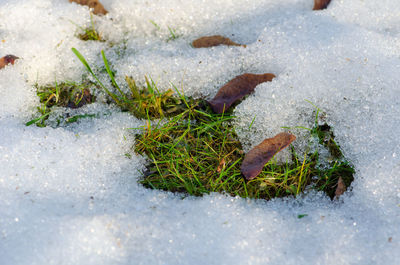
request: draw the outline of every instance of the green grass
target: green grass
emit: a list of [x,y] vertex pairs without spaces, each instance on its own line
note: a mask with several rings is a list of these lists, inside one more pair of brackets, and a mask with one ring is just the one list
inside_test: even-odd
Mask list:
[[[169,26],[167,26],[168,32],[169,32],[169,36],[167,40],[167,42],[170,41],[175,40],[179,37],[178,34],[177,34],[175,29]],[[156,29],[156,30],[160,31],[161,29],[161,27],[153,20],[149,20],[149,21]]]
[[102,37],[100,33],[96,30],[95,25],[93,18],[93,14],[91,12],[90,15],[90,19],[91,23],[90,27],[86,28],[81,27],[75,23],[71,21],[74,24],[79,28],[82,33],[78,34],[78,38],[84,41],[90,41],[88,40],[97,41],[105,41]]
[[92,103],[96,99],[91,95],[90,88],[96,87],[90,83],[85,83],[77,84],[79,83],[64,81],[66,82],[59,83],[55,81],[54,85],[49,85],[41,86],[35,84],[36,92],[40,100],[41,105],[37,108],[39,116],[26,123],[27,126],[34,124],[40,127],[46,127],[46,121],[50,114],[53,106],[74,108],[78,108],[86,104]]
[[168,26],[169,34],[170,32],[170,38],[169,36],[168,41],[174,40],[178,38],[178,35],[176,34],[176,30]]
[[[133,80],[127,77],[126,81],[131,93],[123,93],[114,78],[114,73],[110,67],[103,51],[102,52],[104,64],[116,93],[110,91],[97,77],[81,54],[73,47],[73,51],[105,91],[122,110],[129,111],[138,117],[146,119],[146,127],[135,129],[137,134],[134,149],[137,154],[145,155],[148,159],[148,164],[140,183],[148,188],[183,193],[188,195],[199,196],[213,192],[219,192],[235,196],[264,199],[269,199],[286,196],[296,196],[308,188],[312,188],[323,191],[333,199],[339,177],[342,177],[347,187],[352,183],[354,171],[350,163],[344,158],[340,148],[334,140],[334,136],[331,129],[328,125],[318,125],[318,115],[320,110],[316,107],[315,123],[313,128],[306,128],[310,133],[310,138],[317,138],[321,146],[330,153],[329,161],[321,161],[318,149],[313,151],[310,145],[304,155],[299,156],[291,145],[291,161],[284,163],[279,163],[274,159],[268,162],[260,174],[249,182],[241,175],[240,166],[245,155],[237,136],[232,122],[234,118],[231,113],[215,114],[204,100],[186,97],[176,89],[176,97],[171,90],[161,93],[153,82],[146,79],[146,87],[138,88]],[[165,118],[154,124],[151,120],[155,118]]]
[[89,73],[93,76],[98,83],[116,104],[124,111],[128,111],[130,112],[139,118],[145,118],[149,117],[154,118],[163,118],[178,112],[184,108],[184,102],[179,98],[171,96],[175,93],[170,89],[164,92],[160,92],[157,88],[156,84],[151,79],[145,78],[146,82],[146,86],[141,88],[138,87],[133,79],[127,76],[125,78],[129,91],[128,93],[124,93],[115,80],[114,73],[111,69],[103,50],[101,52],[104,64],[112,85],[115,88],[116,92],[114,93],[103,84],[95,74],[83,56],[74,47],[72,50],[86,68]]
[[[333,198],[339,176],[347,180],[347,185],[352,182],[353,168],[340,157],[323,169],[319,168],[319,156],[317,151],[309,153],[302,157],[298,156],[293,148],[291,147],[292,161],[279,164],[273,158],[264,168],[260,175],[249,181],[245,181],[239,169],[244,157],[244,152],[231,123],[233,116],[213,114],[207,105],[198,103],[196,107],[185,110],[180,114],[170,118],[167,123],[150,126],[150,122],[143,128],[141,133],[136,137],[135,152],[149,157],[149,164],[143,178],[140,181],[145,187],[175,192],[182,192],[190,195],[199,196],[213,192],[219,192],[235,196],[265,199],[269,199],[291,195],[298,195],[311,185],[316,189],[325,191],[329,196]],[[321,128],[317,127],[314,131],[319,132]]]

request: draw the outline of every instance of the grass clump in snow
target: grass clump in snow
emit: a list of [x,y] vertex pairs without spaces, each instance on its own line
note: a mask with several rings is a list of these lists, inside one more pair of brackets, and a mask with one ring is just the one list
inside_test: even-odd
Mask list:
[[[137,136],[134,148],[135,152],[148,157],[149,163],[143,177],[139,182],[148,188],[157,189],[174,192],[182,192],[189,195],[199,196],[213,192],[220,192],[234,196],[267,199],[291,195],[295,196],[310,188],[324,191],[333,199],[339,177],[343,178],[347,187],[351,184],[354,171],[350,164],[344,159],[339,147],[335,141],[329,125],[318,126],[318,109],[314,128],[310,129],[310,137],[318,140],[319,148],[310,148],[303,156],[299,156],[291,145],[291,152],[292,158],[290,162],[279,163],[274,159],[270,160],[259,175],[250,181],[246,181],[241,174],[240,166],[244,158],[244,153],[235,131],[232,121],[234,118],[231,113],[215,114],[205,100],[189,98],[177,91],[178,97],[174,96],[171,90],[161,93],[153,82],[146,79],[146,87],[142,89],[138,88],[133,80],[127,77],[126,81],[131,93],[123,93],[114,78],[114,74],[110,69],[107,59],[102,51],[103,61],[112,84],[119,94],[113,93],[99,80],[83,57],[77,50],[73,51],[100,85],[121,109],[129,111],[138,117],[147,119],[146,124]],[[320,148],[324,148],[329,154],[329,158],[320,155]],[[154,123],[153,118],[164,118]]]
[[40,127],[45,127],[46,125],[45,121],[46,121],[51,112],[51,108],[55,106],[60,107],[78,108],[83,106],[83,105],[92,103],[96,99],[92,95],[90,91],[90,87],[94,87],[94,85],[90,83],[79,83],[64,81],[66,82],[58,83],[55,81],[54,85],[50,85],[40,86],[37,84],[35,85],[37,94],[40,100],[41,106],[37,107],[40,116],[26,123],[27,126],[34,124]]
[[[280,164],[274,159],[268,162],[261,173],[254,179],[246,182],[241,174],[240,167],[244,154],[240,143],[231,122],[234,117],[226,114],[214,114],[207,105],[199,103],[197,105],[171,118],[165,124],[158,123],[152,127],[148,121],[141,134],[137,136],[135,150],[139,154],[146,155],[149,159],[149,164],[140,183],[149,188],[177,192],[183,192],[190,195],[199,196],[213,192],[221,192],[234,196],[267,199],[292,195],[296,196],[308,188],[313,188],[324,191],[333,199],[337,182],[340,176],[344,179],[346,184],[350,185],[354,171],[350,165],[341,157],[322,168],[318,151],[308,152],[302,157],[298,156],[292,146],[291,151],[293,161]],[[317,134],[323,134],[321,127],[317,127],[312,130]]]
[[319,161],[319,165],[320,163],[322,168],[320,171],[324,173],[319,175],[314,184],[317,189],[325,191],[330,198],[332,198],[335,196],[335,192],[339,178],[341,177],[346,187],[349,187],[352,182],[355,178],[353,176],[355,172],[353,167],[345,158],[340,150],[340,146],[336,143],[334,139],[334,135],[332,129],[327,123],[320,125],[315,125],[312,131],[311,130],[311,135],[317,138],[320,144],[328,151],[329,156],[322,159],[325,161]]
[[83,56],[74,47],[72,50],[103,89],[122,110],[130,112],[139,118],[145,118],[149,117],[154,118],[163,118],[174,114],[181,111],[186,107],[183,101],[179,98],[172,96],[174,92],[170,89],[164,92],[160,92],[153,80],[146,78],[146,86],[142,88],[138,87],[133,79],[127,76],[125,78],[127,85],[129,89],[129,93],[124,93],[115,80],[114,73],[110,68],[110,67],[103,50],[101,52],[107,74],[109,75],[111,82],[117,92],[115,93],[108,89],[99,79],[95,74]]
[[97,41],[105,41],[102,37],[100,33],[96,30],[94,21],[92,13],[90,13],[90,20],[91,24],[89,27],[85,28],[81,27],[77,25],[78,29],[79,28],[82,33],[78,34],[77,37],[82,40],[85,41],[90,41],[88,40]]

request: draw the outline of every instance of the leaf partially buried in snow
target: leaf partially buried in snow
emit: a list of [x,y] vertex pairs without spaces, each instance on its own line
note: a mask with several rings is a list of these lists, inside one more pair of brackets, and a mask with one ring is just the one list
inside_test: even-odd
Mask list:
[[97,0],[69,0],[69,2],[74,2],[81,5],[85,5],[89,7],[89,8],[93,8],[93,13],[97,15],[99,14],[103,14],[104,15],[108,13],[108,12],[101,3]]
[[67,107],[72,108],[79,108],[87,104],[89,104],[93,102],[93,97],[91,94],[89,89],[85,88],[82,92],[79,92],[74,95],[72,99],[70,99],[67,105]]
[[313,11],[314,10],[319,10],[326,9],[329,4],[331,0],[315,0],[314,3]]
[[218,35],[212,35],[214,36],[210,36],[202,37],[193,41],[192,43],[193,47],[198,48],[203,48],[216,46],[220,45],[237,46],[241,46],[246,47],[246,45],[242,45],[235,42],[234,42],[228,38]]
[[19,59],[19,57],[12,55],[7,55],[1,58],[0,59],[0,69],[4,68],[6,65],[11,64],[13,65],[14,64],[16,59]]
[[289,133],[284,132],[276,135],[275,137],[266,139],[261,143],[255,147],[246,154],[241,167],[241,171],[247,180],[250,180],[256,177],[262,170],[265,165],[274,155],[280,151],[285,148],[297,138]]
[[276,75],[268,73],[264,74],[252,74],[246,73],[236,77],[221,87],[216,95],[212,100],[208,101],[214,112],[218,113],[222,113],[225,111],[236,101],[253,92],[255,88],[258,84],[272,80]]
[[335,198],[337,199],[346,191],[346,187],[344,182],[342,178],[343,177],[339,177],[337,184],[337,187],[335,191]]

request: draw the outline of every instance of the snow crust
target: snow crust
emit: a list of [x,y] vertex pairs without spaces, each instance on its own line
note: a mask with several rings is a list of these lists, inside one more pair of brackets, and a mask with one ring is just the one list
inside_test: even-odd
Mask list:
[[[13,54],[21,58],[16,64],[0,70],[0,264],[400,264],[400,154],[399,150],[400,120],[400,5],[394,0],[333,0],[327,10],[311,11],[313,4],[311,0],[252,0],[190,1],[172,0],[156,1],[102,0],[103,5],[111,12],[103,17],[94,17],[94,22],[107,42],[83,42],[75,36],[91,23],[88,8],[67,1],[35,0],[0,0],[0,55]],[[104,49],[121,85],[126,74],[143,83],[145,75],[152,77],[161,89],[168,89],[173,84],[187,95],[213,97],[221,85],[242,72],[273,73],[278,77],[271,82],[259,85],[254,93],[235,108],[240,139],[248,148],[281,131],[283,126],[312,126],[314,109],[308,100],[325,112],[323,119],[330,124],[345,155],[355,165],[356,173],[351,191],[344,194],[339,201],[333,202],[322,194],[312,192],[296,198],[279,199],[271,201],[249,200],[216,194],[195,198],[146,189],[136,183],[146,160],[134,154],[131,149],[134,139],[131,128],[140,127],[143,122],[101,102],[86,106],[76,113],[96,113],[95,118],[56,128],[25,127],[39,104],[33,85],[65,80],[79,81],[88,74],[71,51],[72,46],[77,48],[105,81],[100,51]],[[195,49],[190,46],[191,41],[203,35],[224,35],[239,43],[247,44],[247,48],[222,46],[206,49]],[[177,38],[172,41],[169,28],[174,31]],[[253,128],[248,128],[255,116]],[[308,214],[300,219],[299,214]]]

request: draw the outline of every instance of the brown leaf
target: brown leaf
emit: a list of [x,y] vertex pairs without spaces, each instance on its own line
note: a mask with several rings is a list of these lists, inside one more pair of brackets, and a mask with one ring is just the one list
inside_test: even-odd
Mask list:
[[247,180],[250,180],[256,177],[262,170],[265,165],[274,155],[280,151],[285,148],[297,138],[289,133],[284,132],[278,134],[272,138],[265,139],[264,141],[255,147],[246,154],[241,167],[241,171]]
[[72,108],[79,108],[87,104],[89,104],[93,102],[93,98],[91,94],[89,89],[86,88],[82,91],[84,92],[80,92],[74,95],[74,99],[69,101],[67,105],[67,107]]
[[265,82],[270,81],[276,76],[270,73],[262,74],[252,74],[246,73],[236,77],[221,87],[216,95],[212,100],[208,101],[214,112],[218,113],[222,113],[228,109],[234,102],[253,92],[255,87],[259,84]]
[[344,182],[342,178],[343,177],[339,177],[337,184],[337,187],[335,191],[335,198],[337,199],[346,191],[346,187]]
[[319,10],[326,9],[329,4],[331,0],[314,0],[314,5],[313,10]]
[[93,13],[97,15],[99,14],[103,14],[104,15],[108,13],[108,12],[104,7],[99,1],[100,0],[69,0],[69,2],[74,2],[81,5],[85,5],[89,7],[89,8],[93,8]]
[[237,46],[241,46],[246,47],[246,45],[242,45],[234,42],[228,38],[218,35],[214,35],[212,36],[208,36],[202,37],[193,41],[192,43],[193,47],[198,48],[203,48],[216,46],[220,45]]
[[7,55],[1,58],[0,59],[0,69],[4,68],[6,65],[11,64],[13,65],[14,64],[16,59],[19,59],[19,57],[12,55]]
[[217,172],[219,173],[224,169],[226,164],[224,158],[222,158],[217,168]]

